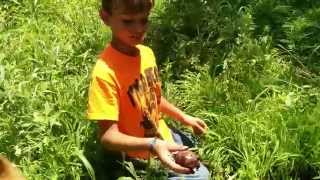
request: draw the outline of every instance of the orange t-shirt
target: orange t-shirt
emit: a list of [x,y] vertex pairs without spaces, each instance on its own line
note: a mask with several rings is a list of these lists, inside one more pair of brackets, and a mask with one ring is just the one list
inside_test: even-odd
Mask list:
[[[160,134],[166,141],[173,142],[170,130],[164,121],[160,117],[159,107],[161,96],[161,90],[159,77],[154,55],[151,49],[142,45],[137,46],[140,52],[140,56],[132,57],[124,54],[118,51],[110,45],[102,52],[101,57],[97,61],[92,73],[91,82],[89,90],[89,97],[87,115],[88,119],[95,120],[106,120],[117,121],[120,131],[125,134],[137,137],[153,137]],[[126,153],[132,157],[141,158],[145,159],[149,157],[149,151],[130,151]],[[149,123],[154,121],[153,125]]]

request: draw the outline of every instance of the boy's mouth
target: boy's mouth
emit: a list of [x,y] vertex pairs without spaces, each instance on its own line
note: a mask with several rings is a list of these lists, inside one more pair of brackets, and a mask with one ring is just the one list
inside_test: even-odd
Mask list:
[[144,37],[143,35],[132,35],[134,36],[130,36],[130,38],[136,41],[143,41]]

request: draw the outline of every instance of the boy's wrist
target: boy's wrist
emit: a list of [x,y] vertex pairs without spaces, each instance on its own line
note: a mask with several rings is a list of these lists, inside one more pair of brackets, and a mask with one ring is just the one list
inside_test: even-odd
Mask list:
[[154,137],[150,140],[149,141],[148,145],[149,149],[150,152],[155,152],[155,147],[157,143],[157,139],[158,138]]
[[182,112],[180,116],[180,120],[179,118],[180,122],[182,122],[184,124],[188,125],[188,115]]

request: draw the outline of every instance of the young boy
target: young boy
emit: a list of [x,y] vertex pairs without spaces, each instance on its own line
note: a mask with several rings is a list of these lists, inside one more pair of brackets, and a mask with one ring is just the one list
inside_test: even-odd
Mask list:
[[145,159],[149,158],[151,154],[156,155],[160,161],[176,173],[171,175],[170,179],[175,179],[182,176],[186,179],[189,177],[195,179],[208,179],[208,170],[201,164],[199,169],[193,173],[192,169],[181,166],[175,163],[171,156],[171,152],[176,151],[186,150],[188,147],[176,143],[179,137],[171,131],[163,120],[159,118],[161,112],[186,125],[191,126],[196,134],[202,134],[206,132],[207,126],[203,120],[187,115],[166,100],[161,94],[160,81],[153,51],[149,48],[142,45],[148,25],[148,16],[154,4],[154,0],[102,0],[102,7],[100,15],[104,23],[111,28],[112,34],[112,39],[103,52],[97,61],[92,73],[91,82],[89,90],[88,112],[88,119],[97,120],[101,131],[100,138],[102,144],[108,150],[125,152],[128,157],[135,158]]

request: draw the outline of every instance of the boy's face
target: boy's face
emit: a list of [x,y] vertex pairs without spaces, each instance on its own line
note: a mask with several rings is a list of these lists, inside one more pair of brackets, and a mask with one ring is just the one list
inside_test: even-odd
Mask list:
[[115,9],[113,10],[112,11],[112,15],[111,15],[106,12],[102,12],[102,18],[107,25],[111,27],[112,33],[112,41],[118,43],[119,43],[124,46],[134,47],[136,45],[142,43],[145,37],[145,34],[148,27],[148,21],[149,11],[147,12],[135,13],[129,13],[124,10],[119,9]]

